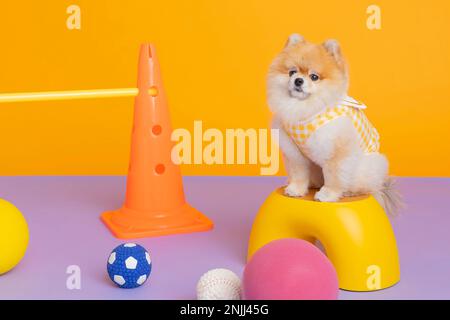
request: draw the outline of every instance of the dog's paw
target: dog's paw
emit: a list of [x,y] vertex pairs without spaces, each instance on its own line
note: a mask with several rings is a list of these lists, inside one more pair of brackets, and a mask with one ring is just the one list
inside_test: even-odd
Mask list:
[[308,191],[308,186],[302,183],[291,182],[284,190],[284,194],[290,197],[302,197],[306,195]]
[[326,187],[323,187],[315,194],[314,199],[321,202],[337,202],[340,198],[342,194],[331,189]]

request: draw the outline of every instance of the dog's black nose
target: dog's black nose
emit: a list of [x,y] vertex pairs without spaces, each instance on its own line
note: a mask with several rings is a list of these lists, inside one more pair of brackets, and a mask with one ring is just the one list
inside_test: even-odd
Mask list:
[[296,78],[294,82],[295,86],[297,87],[301,87],[304,83],[304,79],[302,78]]

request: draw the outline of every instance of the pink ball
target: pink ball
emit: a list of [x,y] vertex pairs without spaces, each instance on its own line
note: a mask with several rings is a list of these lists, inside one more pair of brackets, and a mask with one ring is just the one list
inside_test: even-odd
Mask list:
[[307,241],[296,239],[280,239],[272,242],[259,249],[252,257],[246,266],[244,271],[243,282],[243,294],[245,299],[252,300],[330,300],[337,299],[338,295],[338,281],[336,272],[333,266],[326,256],[315,246]]

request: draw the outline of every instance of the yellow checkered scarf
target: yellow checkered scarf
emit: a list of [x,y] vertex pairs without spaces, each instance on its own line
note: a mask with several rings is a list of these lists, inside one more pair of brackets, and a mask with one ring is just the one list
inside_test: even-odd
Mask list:
[[310,118],[310,119],[293,124],[286,125],[285,129],[297,144],[300,147],[305,144],[307,140],[317,129],[342,116],[346,116],[350,118],[355,128],[359,134],[360,140],[360,146],[365,153],[370,153],[379,151],[379,135],[377,131],[365,115],[363,111],[366,107],[365,105],[349,97],[345,97],[337,106],[329,107],[322,112]]

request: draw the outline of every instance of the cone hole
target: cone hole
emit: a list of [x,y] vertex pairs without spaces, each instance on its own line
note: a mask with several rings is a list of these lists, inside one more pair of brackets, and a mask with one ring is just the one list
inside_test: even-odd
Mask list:
[[157,164],[155,167],[155,173],[159,175],[161,175],[165,172],[165,168],[164,164]]
[[149,93],[152,97],[154,97],[158,96],[158,88],[156,86],[152,86],[151,88],[150,86]]
[[153,135],[157,136],[161,134],[162,132],[162,127],[159,125],[155,125],[152,127],[152,131]]

